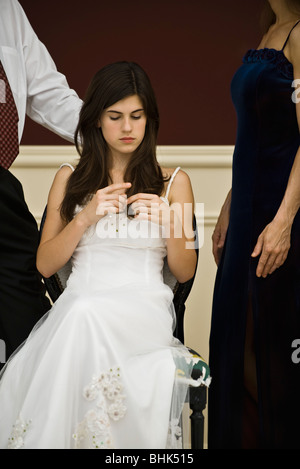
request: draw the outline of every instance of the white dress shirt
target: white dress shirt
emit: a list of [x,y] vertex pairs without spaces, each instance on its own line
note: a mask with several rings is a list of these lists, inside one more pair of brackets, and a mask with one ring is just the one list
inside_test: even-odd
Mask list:
[[58,72],[54,63],[48,51],[35,34],[21,6],[17,0],[0,0],[0,57],[13,93],[19,116],[19,141],[21,141],[26,114],[36,122],[51,130],[67,140],[72,141],[78,120],[79,113],[82,103],[75,91],[70,89],[65,76]]

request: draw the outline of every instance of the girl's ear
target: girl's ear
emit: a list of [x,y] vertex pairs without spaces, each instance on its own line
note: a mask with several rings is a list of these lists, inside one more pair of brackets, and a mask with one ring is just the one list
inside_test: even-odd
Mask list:
[[97,127],[100,128],[101,128],[101,123],[100,118],[97,122]]

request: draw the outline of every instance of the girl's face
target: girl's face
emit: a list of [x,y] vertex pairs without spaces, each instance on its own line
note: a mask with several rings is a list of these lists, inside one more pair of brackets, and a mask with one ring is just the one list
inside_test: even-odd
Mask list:
[[99,120],[98,125],[101,128],[103,136],[112,154],[130,154],[135,151],[144,139],[147,120],[146,117],[141,100],[137,95],[134,95],[119,101],[105,110]]

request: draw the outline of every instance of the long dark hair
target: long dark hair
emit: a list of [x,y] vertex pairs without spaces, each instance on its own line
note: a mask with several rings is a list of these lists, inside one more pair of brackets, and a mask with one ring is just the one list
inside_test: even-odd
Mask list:
[[[272,24],[274,24],[276,20],[276,16],[272,9],[268,0],[265,0],[265,5],[264,5],[261,17],[261,25],[263,33],[266,33]],[[300,0],[286,0],[286,3],[290,11],[295,14],[299,16],[299,20],[300,18]]]
[[80,157],[79,162],[68,181],[64,198],[61,207],[61,217],[68,222],[72,219],[76,205],[83,205],[88,198],[98,190],[111,184],[108,167],[108,146],[97,124],[104,110],[126,97],[136,95],[141,99],[147,119],[145,134],[143,141],[134,152],[125,172],[124,181],[132,184],[127,192],[128,196],[140,192],[154,193],[159,195],[163,193],[165,180],[160,167],[157,161],[156,152],[157,139],[159,127],[159,114],[154,92],[147,74],[138,64],[130,62],[118,62],[106,66],[96,73],[88,88],[80,114],[79,121],[75,134],[75,144]]

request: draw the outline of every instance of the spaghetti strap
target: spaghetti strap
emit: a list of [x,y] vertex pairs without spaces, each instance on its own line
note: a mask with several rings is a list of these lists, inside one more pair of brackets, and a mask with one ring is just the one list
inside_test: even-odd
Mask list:
[[60,166],[59,170],[60,169],[65,166],[67,166],[71,168],[73,172],[74,170],[75,172],[75,168],[69,163],[64,163]]
[[294,29],[300,22],[300,20],[298,20],[295,25],[294,25],[289,33],[281,51],[283,51],[286,46],[287,43],[289,39],[291,34]]
[[180,169],[180,167],[177,167],[173,173],[168,185],[167,190],[165,196],[165,197],[168,201],[168,197],[170,189],[176,175]]

